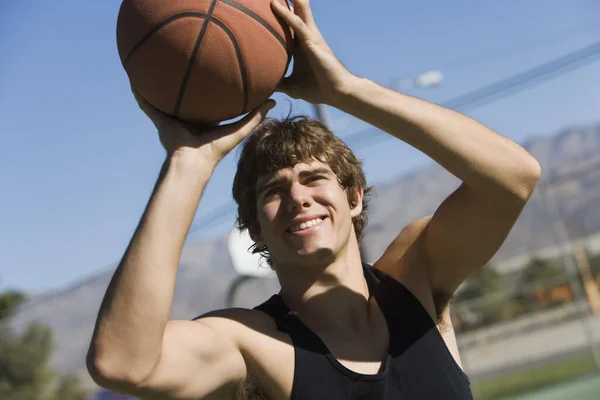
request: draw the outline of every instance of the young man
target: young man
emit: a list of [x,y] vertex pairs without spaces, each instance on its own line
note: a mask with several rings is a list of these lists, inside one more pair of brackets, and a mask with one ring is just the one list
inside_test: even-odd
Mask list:
[[[273,2],[274,11],[295,30],[299,45],[293,75],[282,83],[280,90],[294,98],[329,105],[356,116],[426,153],[464,183],[444,201],[434,215],[416,221],[405,227],[373,267],[361,263],[359,242],[365,222],[364,211],[368,190],[360,165],[353,154],[319,122],[301,118],[260,124],[274,104],[270,100],[241,122],[202,133],[162,114],[138,97],[139,104],[156,126],[168,155],[151,199],[103,301],[88,357],[89,372],[101,386],[145,398],[203,399],[237,398],[304,399],[472,399],[468,380],[453,359],[436,327],[439,314],[457,288],[471,273],[485,265],[500,247],[533,191],[540,174],[540,166],[524,149],[467,117],[441,107],[385,89],[368,80],[354,76],[337,60],[317,29],[307,0],[295,0],[293,13]],[[274,269],[281,284],[281,292],[254,310],[238,309],[216,311],[193,321],[168,321],[180,253],[202,192],[218,162],[253,131],[242,152],[233,191],[239,206],[239,225],[247,229]]]

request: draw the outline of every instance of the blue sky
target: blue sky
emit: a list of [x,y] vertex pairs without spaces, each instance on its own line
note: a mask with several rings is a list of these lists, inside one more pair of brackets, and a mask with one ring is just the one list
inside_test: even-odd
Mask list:
[[[0,4],[0,203],[0,289],[17,288],[31,292],[60,289],[107,269],[121,257],[148,199],[164,156],[152,125],[136,107],[116,49],[115,28],[120,1],[32,0]],[[386,85],[435,68],[444,71],[443,85],[430,89],[411,89],[406,92],[438,103],[510,76],[600,40],[600,3],[594,0],[418,1],[380,0],[312,1],[319,27],[338,56],[351,71]],[[468,112],[473,117],[506,136],[521,143],[531,137],[549,135],[568,126],[600,122],[600,62],[595,62],[548,82]],[[383,182],[430,162],[426,156],[393,138],[369,147],[354,149],[364,161],[368,178],[374,183]],[[232,154],[221,163],[208,187],[196,218],[202,218],[229,201],[235,159]],[[341,137],[364,128],[363,123],[330,108],[327,115]],[[222,234],[231,229],[234,213],[217,226],[194,233],[191,240]],[[272,116],[286,115],[290,103],[280,94],[273,97],[280,101]],[[308,104],[293,102],[295,112],[311,113]]]

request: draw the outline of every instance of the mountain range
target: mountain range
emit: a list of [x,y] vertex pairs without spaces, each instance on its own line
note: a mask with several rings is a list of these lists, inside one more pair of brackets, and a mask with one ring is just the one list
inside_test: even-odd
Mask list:
[[[552,182],[563,176],[572,176],[569,180],[550,188],[570,237],[587,237],[600,230],[600,124],[566,129],[550,137],[534,138],[523,145],[542,165],[544,178]],[[61,373],[78,373],[86,383],[92,383],[85,370],[85,356],[98,309],[114,270],[114,266],[99,275],[62,290],[33,296],[20,308],[13,321],[15,329],[20,330],[33,321],[45,323],[54,330],[56,348],[52,366]],[[403,226],[415,219],[432,213],[445,197],[459,185],[459,181],[433,161],[430,165],[377,186],[370,205],[369,222],[364,241],[367,259],[372,259],[381,254]],[[171,317],[189,319],[212,310],[225,307],[229,286],[236,278],[228,252],[226,236],[187,243],[182,254]],[[520,256],[526,255],[554,244],[550,223],[539,194],[535,193],[526,207],[511,233],[492,261],[498,268]],[[236,305],[250,307],[264,301],[279,288],[273,277],[243,283],[236,297]]]

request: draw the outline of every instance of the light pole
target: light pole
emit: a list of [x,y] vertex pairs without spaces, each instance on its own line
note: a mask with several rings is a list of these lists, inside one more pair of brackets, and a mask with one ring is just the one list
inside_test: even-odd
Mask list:
[[552,183],[548,181],[544,181],[538,186],[541,199],[551,225],[552,233],[555,243],[560,248],[560,252],[573,293],[575,304],[579,314],[587,343],[591,349],[596,368],[600,371],[600,349],[595,343],[593,327],[587,314],[586,297],[579,278],[580,274],[574,258],[574,252],[568,236],[566,228],[561,217],[553,194],[551,193]]
[[399,81],[394,82],[389,86],[396,90],[403,91],[410,89],[418,88],[423,89],[433,88],[438,86],[442,83],[443,79],[443,73],[439,70],[431,70],[419,74],[415,76],[399,80]]
[[328,123],[327,117],[326,114],[326,110],[323,104],[315,104],[314,107],[317,118],[322,122],[327,125]]

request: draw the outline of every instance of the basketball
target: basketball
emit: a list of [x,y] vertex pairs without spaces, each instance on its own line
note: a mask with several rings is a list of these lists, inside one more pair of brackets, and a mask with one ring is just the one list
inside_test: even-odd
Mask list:
[[[152,105],[165,113],[186,121],[201,123],[215,123],[235,118],[254,109],[270,97],[285,74],[293,52],[293,39],[291,29],[273,13],[269,0],[124,0],[120,8],[117,23],[117,45],[120,59],[132,86]],[[277,0],[288,7],[286,0]]]

